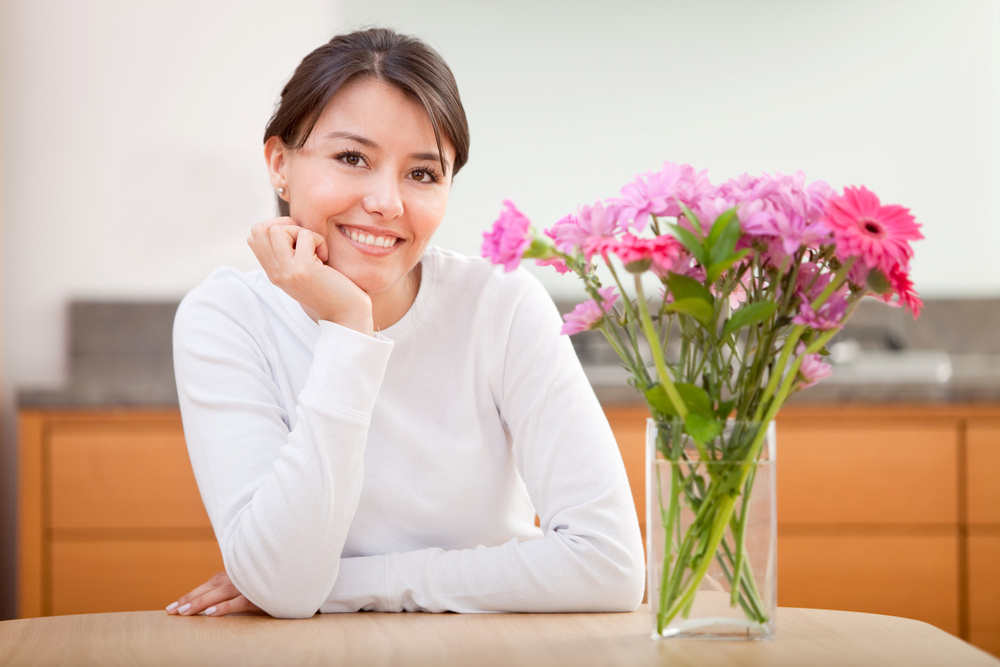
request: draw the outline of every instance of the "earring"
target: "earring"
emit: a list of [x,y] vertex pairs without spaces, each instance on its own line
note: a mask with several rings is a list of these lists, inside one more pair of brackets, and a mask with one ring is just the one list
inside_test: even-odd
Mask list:
[[277,190],[279,196],[283,196],[285,193],[285,188],[281,187],[280,186]]

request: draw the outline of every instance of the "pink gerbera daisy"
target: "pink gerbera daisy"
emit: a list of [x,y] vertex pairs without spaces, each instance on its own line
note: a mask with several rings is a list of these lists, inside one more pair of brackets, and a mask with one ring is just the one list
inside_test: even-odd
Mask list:
[[894,205],[882,205],[876,195],[863,187],[858,188],[846,187],[842,197],[833,197],[827,202],[824,218],[832,232],[836,243],[838,255],[842,258],[856,257],[870,267],[877,267],[887,276],[895,265],[907,265],[913,253],[909,242],[924,238],[914,218],[905,207]]
[[606,314],[610,312],[618,296],[614,291],[614,286],[597,289],[601,299],[600,303],[592,299],[577,305],[572,312],[563,315],[564,323],[560,333],[566,335],[571,335],[596,328]]
[[595,237],[588,240],[584,250],[588,258],[594,254],[605,255],[609,252],[616,255],[623,263],[626,270],[632,273],[640,273],[651,268],[653,273],[662,277],[672,270],[682,254],[683,247],[677,239],[669,235],[661,235],[650,239],[637,237],[627,232],[621,239]]

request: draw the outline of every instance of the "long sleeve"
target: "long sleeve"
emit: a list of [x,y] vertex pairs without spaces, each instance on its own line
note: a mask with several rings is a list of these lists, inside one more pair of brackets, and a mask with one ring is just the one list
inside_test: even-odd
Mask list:
[[[447,323],[454,328],[467,327],[466,336],[487,341],[474,356],[487,370],[489,404],[460,408],[490,414],[503,430],[513,462],[540,520],[540,533],[532,538],[516,537],[494,544],[481,543],[460,549],[433,547],[342,558],[341,575],[321,609],[325,612],[365,610],[388,611],[529,612],[622,611],[635,610],[643,597],[644,567],[641,541],[624,467],[609,426],[567,338],[559,335],[560,319],[550,298],[533,278],[521,272],[486,282],[483,292],[475,296],[482,317],[472,326],[456,318]],[[460,507],[429,520],[463,522],[468,511]],[[458,401],[459,390],[436,396],[436,400]],[[442,475],[462,475],[442,462]],[[448,299],[461,308],[461,292]],[[476,322],[475,313],[465,316]]]
[[[296,321],[280,295],[261,301],[247,282],[231,270],[219,272],[185,298],[176,315],[174,334],[175,371],[186,440],[198,485],[221,549],[227,573],[245,597],[275,617],[309,617],[317,611],[337,580],[341,553],[362,489],[364,453],[372,413],[393,344],[324,322],[311,332],[306,326],[277,333],[267,323]],[[284,372],[282,339],[317,337],[303,345],[304,385]]]

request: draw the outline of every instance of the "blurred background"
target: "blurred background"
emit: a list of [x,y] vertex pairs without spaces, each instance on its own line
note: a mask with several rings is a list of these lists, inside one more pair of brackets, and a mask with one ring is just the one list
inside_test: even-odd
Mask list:
[[[637,173],[658,169],[664,160],[692,163],[716,182],[747,172],[804,172],[835,187],[863,183],[888,203],[904,204],[922,221],[926,240],[917,244],[912,276],[922,297],[983,298],[1000,296],[1000,5],[996,0],[844,0],[833,2],[790,0],[617,0],[402,1],[398,0],[1,0],[0,5],[0,253],[0,618],[14,617],[17,436],[15,392],[25,387],[59,387],[68,381],[68,302],[75,300],[177,300],[219,264],[256,268],[245,239],[250,224],[273,216],[273,198],[262,160],[261,136],[282,86],[301,58],[336,32],[377,24],[420,36],[440,51],[456,74],[472,127],[471,159],[456,179],[438,245],[477,255],[482,236],[508,196],[541,228],[583,204],[615,195]],[[556,298],[570,300],[579,296],[575,280],[537,271]]]

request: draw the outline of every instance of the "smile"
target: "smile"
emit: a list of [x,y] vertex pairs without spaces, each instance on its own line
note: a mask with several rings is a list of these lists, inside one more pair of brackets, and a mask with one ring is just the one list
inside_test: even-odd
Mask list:
[[394,246],[399,239],[394,236],[376,236],[372,234],[343,227],[341,227],[342,233],[355,242],[370,246],[381,248],[389,248]]

